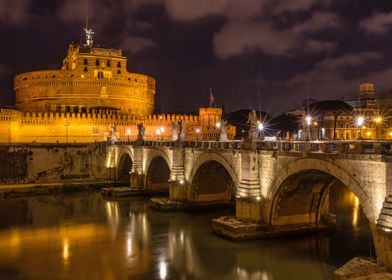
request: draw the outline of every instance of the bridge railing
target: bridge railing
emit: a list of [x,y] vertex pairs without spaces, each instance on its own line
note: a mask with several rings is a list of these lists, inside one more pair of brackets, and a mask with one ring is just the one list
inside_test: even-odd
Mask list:
[[[144,141],[141,143],[137,143],[137,145],[152,147],[173,147],[179,145],[186,148],[213,149],[240,149],[249,150],[247,149],[266,151],[299,152],[318,153],[333,153],[356,154],[379,154],[392,155],[392,141],[371,141],[367,140],[361,141],[289,141],[282,140],[276,141],[256,141],[252,142],[236,141],[227,141],[223,142],[215,141],[169,141],[164,140],[160,141]],[[117,141],[116,145],[136,145],[136,141]]]

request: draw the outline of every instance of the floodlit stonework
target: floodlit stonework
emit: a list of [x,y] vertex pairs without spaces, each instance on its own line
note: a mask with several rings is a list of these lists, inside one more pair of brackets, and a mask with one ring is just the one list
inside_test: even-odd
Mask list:
[[[120,140],[132,141],[136,139],[139,133],[138,125],[143,124],[144,140],[175,140],[181,137],[188,140],[219,140],[222,115],[222,108],[200,108],[199,115],[167,114],[154,115],[155,79],[149,76],[127,71],[127,58],[123,56],[121,50],[94,46],[90,36],[85,44],[79,44],[71,43],[61,69],[36,71],[18,74],[14,79],[14,86],[16,101],[16,109],[0,109],[0,143],[82,143],[106,141],[110,137]],[[235,126],[226,125],[227,139],[234,139]]]

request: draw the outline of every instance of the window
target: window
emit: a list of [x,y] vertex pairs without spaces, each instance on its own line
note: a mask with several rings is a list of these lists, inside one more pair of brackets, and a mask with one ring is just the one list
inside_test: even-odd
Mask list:
[[120,68],[121,68],[121,62],[119,60],[117,63],[117,67]]
[[107,60],[107,67],[110,67],[111,65],[111,61],[109,60]]
[[117,74],[121,74],[121,70],[117,70]]
[[61,112],[61,107],[62,106],[58,105],[56,107],[56,112]]
[[88,68],[86,67],[84,67],[84,72],[88,72]]
[[78,113],[79,111],[79,110],[78,106],[74,106],[73,111],[75,112],[73,113]]
[[88,61],[85,57],[84,60],[84,65],[88,65]]
[[99,66],[100,64],[100,63],[99,59],[96,59],[96,66]]
[[71,111],[70,106],[66,106],[65,109],[66,112],[70,112]]
[[102,79],[104,75],[103,76],[103,72],[99,71],[98,74],[98,78]]

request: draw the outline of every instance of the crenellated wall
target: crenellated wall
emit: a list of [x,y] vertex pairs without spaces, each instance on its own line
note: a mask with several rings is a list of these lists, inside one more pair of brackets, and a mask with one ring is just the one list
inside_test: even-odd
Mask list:
[[[142,123],[145,129],[144,134],[145,140],[172,140],[176,129],[178,130],[178,121],[182,121],[186,139],[215,140],[219,138],[219,128],[214,126],[206,127],[202,125],[202,120],[203,116],[167,114],[155,115],[150,115],[143,117],[118,112],[110,110],[97,110],[87,113],[43,112],[22,112],[11,109],[0,109],[0,143],[73,143],[98,142],[105,141],[114,133],[118,139],[126,141],[137,139],[138,131],[137,125]],[[234,127],[228,126],[228,139],[234,138]]]

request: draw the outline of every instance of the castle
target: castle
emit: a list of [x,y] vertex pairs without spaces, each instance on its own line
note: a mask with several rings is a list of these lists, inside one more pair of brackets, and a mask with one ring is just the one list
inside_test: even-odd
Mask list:
[[[199,108],[199,115],[186,115],[166,114],[154,115],[155,79],[146,75],[127,72],[127,58],[122,55],[122,51],[114,49],[95,46],[93,42],[93,31],[85,29],[86,33],[86,44],[71,43],[61,69],[36,71],[18,74],[14,78],[14,88],[16,100],[15,109],[0,109],[0,143],[71,143],[105,141],[110,137],[126,141],[135,140],[139,132],[138,125],[142,124],[144,131],[144,140],[173,140],[178,129],[178,124],[181,123],[183,136],[188,140],[215,140],[219,139],[222,114],[222,109],[213,107]],[[232,126],[226,126],[228,138],[233,138],[236,129]]]

